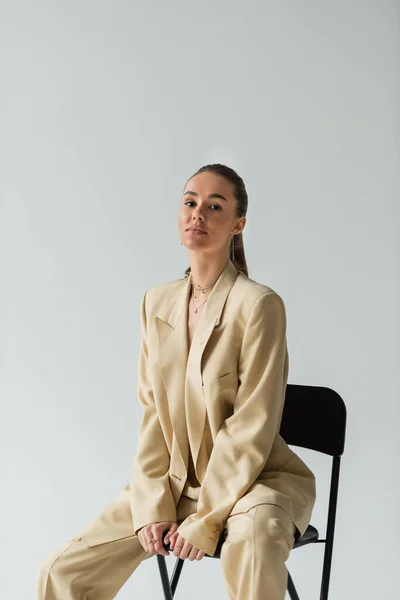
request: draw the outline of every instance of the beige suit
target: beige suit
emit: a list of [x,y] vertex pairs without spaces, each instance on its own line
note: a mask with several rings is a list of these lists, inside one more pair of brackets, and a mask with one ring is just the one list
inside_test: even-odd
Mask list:
[[[278,514],[284,523],[288,553],[295,528],[302,534],[309,523],[315,500],[315,479],[313,473],[288,446],[279,433],[289,365],[286,338],[286,315],[283,301],[275,291],[237,272],[230,260],[213,288],[201,315],[188,352],[187,312],[191,276],[151,288],[143,296],[141,302],[141,348],[138,367],[138,397],[143,413],[130,480],[115,500],[74,539],[88,548],[133,537],[138,542],[136,532],[145,525],[159,521],[181,521],[183,501],[189,503],[187,514],[177,530],[186,540],[212,556],[223,529],[235,523],[243,529],[241,516],[258,517]],[[241,586],[246,577],[242,572]]]

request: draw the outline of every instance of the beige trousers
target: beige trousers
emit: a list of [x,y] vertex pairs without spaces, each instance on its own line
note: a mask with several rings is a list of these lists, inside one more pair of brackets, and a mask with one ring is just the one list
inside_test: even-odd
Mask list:
[[[284,600],[287,586],[287,572],[285,564],[294,543],[295,527],[288,513],[278,506],[269,504],[260,504],[245,512],[229,516],[225,524],[227,532],[225,541],[222,547],[220,561],[229,600]],[[90,547],[86,547],[81,537],[77,535],[69,540],[42,561],[37,572],[37,600],[112,600],[126,581],[142,561],[156,556],[145,551],[136,535]],[[177,507],[177,523],[181,522],[196,510],[196,501],[182,496]],[[157,563],[154,563],[155,577],[159,577]],[[160,597],[162,597],[162,589],[160,580]],[[174,561],[177,559],[171,554]]]

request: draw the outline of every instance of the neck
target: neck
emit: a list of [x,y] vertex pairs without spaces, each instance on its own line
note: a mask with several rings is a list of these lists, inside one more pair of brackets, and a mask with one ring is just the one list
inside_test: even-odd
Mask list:
[[[211,259],[205,254],[199,256],[198,253],[193,253],[193,256],[190,256],[190,263],[192,279],[192,282],[198,285],[208,285],[212,280],[216,280],[229,262],[229,258],[225,255],[214,257]],[[206,293],[212,288],[206,288]]]

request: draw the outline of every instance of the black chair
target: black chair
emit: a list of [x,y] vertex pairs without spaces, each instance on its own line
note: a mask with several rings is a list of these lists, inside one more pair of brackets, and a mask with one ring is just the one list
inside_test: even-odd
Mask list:
[[[334,536],[341,456],[344,450],[346,426],[346,407],[341,397],[334,390],[324,387],[288,384],[286,390],[285,403],[282,418],[280,433],[288,444],[309,449],[332,456],[332,462],[328,514],[326,530],[326,539],[319,539],[319,531],[310,524],[302,536],[294,541],[294,549],[313,543],[324,543],[325,547],[320,592],[320,600],[328,600]],[[177,558],[171,579],[169,579],[165,556],[156,554],[165,600],[172,600],[174,595],[185,560]],[[287,589],[291,600],[300,600],[289,571]],[[220,558],[221,549],[224,542],[224,535],[226,530],[223,530],[213,557],[205,553],[204,558]],[[172,552],[169,544],[163,544],[165,549]]]

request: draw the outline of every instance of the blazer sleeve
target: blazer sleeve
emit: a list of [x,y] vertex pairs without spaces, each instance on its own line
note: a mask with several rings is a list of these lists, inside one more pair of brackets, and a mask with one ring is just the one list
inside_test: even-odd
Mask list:
[[139,428],[136,454],[132,464],[130,483],[130,504],[135,535],[141,527],[155,522],[166,521],[176,521],[176,507],[169,483],[169,475],[170,457],[158,416],[152,388],[149,364],[146,307],[146,291],[141,300],[141,344],[138,365],[138,379],[137,392],[138,400],[143,410],[142,419]]
[[206,472],[201,487],[196,512],[186,518],[178,528],[178,532],[189,542],[211,556],[214,555],[220,535],[231,510],[235,504],[246,492],[255,481],[265,465],[280,425],[284,403],[288,369],[288,357],[286,337],[286,315],[283,300],[276,292],[267,292],[260,296],[253,305],[244,333],[238,367],[239,386],[234,402],[233,414],[226,419],[216,436]]

